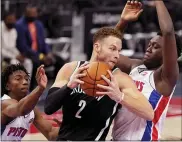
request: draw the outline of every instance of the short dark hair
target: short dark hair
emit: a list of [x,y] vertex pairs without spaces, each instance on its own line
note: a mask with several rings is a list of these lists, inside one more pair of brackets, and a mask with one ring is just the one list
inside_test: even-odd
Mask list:
[[94,43],[99,40],[101,40],[109,36],[113,36],[118,38],[121,39],[122,39],[122,37],[121,33],[117,30],[113,28],[109,27],[105,27],[101,28],[94,34],[93,39],[93,43]]
[[16,12],[12,10],[6,10],[8,11],[4,11],[3,19],[5,20],[8,16],[12,15],[16,16]]
[[5,95],[3,94],[8,94],[8,89],[7,91],[6,87],[10,74],[11,76],[14,72],[18,71],[22,71],[25,72],[30,78],[29,74],[23,65],[19,64],[12,64],[8,66],[2,71],[1,76],[1,90],[2,90],[1,94],[2,92],[1,96]]
[[[175,35],[176,42],[177,50],[178,57],[181,55],[182,51],[182,45],[180,37],[176,34]],[[157,33],[157,35],[162,36],[163,36],[161,31]]]
[[33,8],[38,8],[36,4],[30,4],[26,5],[26,10],[30,8],[30,9]]

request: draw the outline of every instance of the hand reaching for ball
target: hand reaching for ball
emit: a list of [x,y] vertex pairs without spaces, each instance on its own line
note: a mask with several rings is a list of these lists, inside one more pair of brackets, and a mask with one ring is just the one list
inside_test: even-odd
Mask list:
[[82,73],[83,71],[89,68],[89,63],[87,62],[85,63],[79,67],[75,73],[73,73],[72,78],[71,76],[69,83],[68,81],[67,87],[71,88],[71,89],[75,88],[80,84],[84,84],[84,81],[82,81],[79,79],[87,75],[85,74],[87,73]]
[[97,88],[98,87],[103,90],[106,90],[102,92],[96,92],[96,94],[101,95],[107,95],[113,100],[117,102],[120,102],[122,99],[122,92],[121,92],[119,87],[118,84],[117,80],[115,78],[112,73],[108,70],[108,72],[111,78],[111,81],[106,77],[104,75],[100,76],[107,82],[108,86],[103,85],[99,84],[97,84]]

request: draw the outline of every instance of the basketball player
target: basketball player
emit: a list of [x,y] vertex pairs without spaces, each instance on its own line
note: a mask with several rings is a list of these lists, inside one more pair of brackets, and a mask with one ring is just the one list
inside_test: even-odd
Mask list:
[[[162,0],[155,2],[161,33],[156,36],[149,41],[148,47],[143,60],[130,59],[121,55],[120,56],[117,66],[123,71],[129,73],[133,80],[134,80],[139,91],[142,92],[151,104],[153,108],[154,112],[154,119],[148,121],[138,116],[132,112],[124,106],[118,112],[114,122],[113,133],[113,140],[143,140],[147,141],[160,139],[160,135],[162,130],[163,124],[166,117],[167,109],[175,87],[178,78],[179,72],[177,61],[177,56],[180,55],[180,48],[179,41],[175,40],[175,35],[173,26],[172,21],[168,12]],[[126,26],[127,22],[136,20],[142,11],[141,7],[142,7],[141,3],[132,1],[128,1],[121,15],[121,19],[115,28],[122,30]],[[176,51],[177,46],[179,52]]]
[[44,120],[39,110],[35,107],[47,84],[47,77],[43,68],[43,65],[38,68],[37,71],[36,78],[38,85],[28,96],[29,82],[29,75],[27,71],[23,66],[19,64],[14,64],[16,65],[11,65],[6,68],[2,73],[2,81],[1,79],[3,96],[1,99],[2,108],[1,109],[1,140],[4,141],[20,141],[24,137],[28,130],[32,122],[41,133],[49,140],[54,140],[57,136],[58,132],[58,128],[54,127],[53,128],[51,124],[48,120]]
[[[89,62],[101,61],[107,63],[111,69],[112,73],[108,71],[111,77],[111,81],[104,76],[101,77],[108,83],[108,86],[99,85],[97,86],[105,90],[102,92],[97,92],[97,94],[103,95],[100,97],[95,97],[86,95],[81,88],[79,84],[85,83],[79,79],[87,75],[81,72],[89,68],[89,63],[84,61],[75,62],[71,62],[64,65],[60,70],[54,83],[50,89],[47,96],[45,106],[45,114],[51,114],[55,112],[62,107],[63,115],[63,119],[61,128],[60,128],[57,140],[59,141],[72,140],[105,140],[110,126],[112,121],[116,114],[120,104],[124,105],[127,108],[141,117],[148,120],[153,120],[153,111],[152,107],[145,97],[139,92],[131,78],[127,74],[123,73],[118,69],[114,67],[117,62],[119,58],[119,53],[121,49],[121,33],[111,28],[102,28],[94,35],[93,42],[93,51],[92,56]],[[118,78],[122,78],[122,80]]]

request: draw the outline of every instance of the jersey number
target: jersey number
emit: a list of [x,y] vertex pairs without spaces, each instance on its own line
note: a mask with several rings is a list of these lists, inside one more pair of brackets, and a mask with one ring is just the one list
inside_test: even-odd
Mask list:
[[80,119],[81,118],[80,114],[82,110],[83,110],[86,105],[86,101],[82,100],[79,102],[79,106],[81,107],[77,112],[75,116],[75,117]]

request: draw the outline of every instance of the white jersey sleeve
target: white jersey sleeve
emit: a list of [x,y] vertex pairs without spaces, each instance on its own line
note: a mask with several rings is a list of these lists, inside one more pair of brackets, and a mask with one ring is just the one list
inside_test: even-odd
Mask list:
[[[10,122],[6,125],[1,125],[1,140],[4,141],[21,141],[21,140],[25,135],[27,133],[30,126],[34,119],[35,115],[33,109],[30,113],[24,116],[20,116],[16,118]],[[8,95],[4,95],[1,99],[1,101],[5,100],[6,99],[11,99]]]

